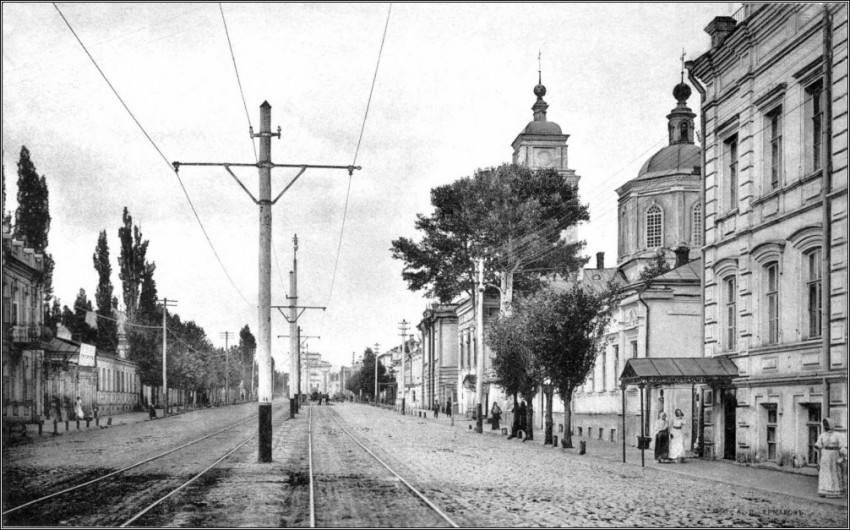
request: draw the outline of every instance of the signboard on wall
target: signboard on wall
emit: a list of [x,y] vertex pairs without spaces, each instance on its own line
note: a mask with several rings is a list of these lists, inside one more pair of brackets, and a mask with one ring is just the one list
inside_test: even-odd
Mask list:
[[79,360],[79,366],[84,367],[82,366],[95,367],[96,346],[92,345],[81,343],[80,347]]

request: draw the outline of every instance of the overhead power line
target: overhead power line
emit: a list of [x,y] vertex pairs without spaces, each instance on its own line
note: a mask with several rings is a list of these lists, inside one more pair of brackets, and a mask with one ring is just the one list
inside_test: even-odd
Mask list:
[[224,273],[234,288],[246,303],[254,307],[248,300],[237,286],[224,265],[209,236],[200,218],[184,184],[178,173],[165,156],[126,104],[95,60],[57,5],[53,3],[55,8],[91,61],[124,108],[166,164],[176,177],[190,207],[213,253]]

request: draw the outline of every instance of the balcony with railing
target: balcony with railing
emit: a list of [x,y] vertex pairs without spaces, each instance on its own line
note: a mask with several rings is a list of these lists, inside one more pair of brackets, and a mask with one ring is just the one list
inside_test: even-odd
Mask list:
[[41,326],[36,324],[25,324],[21,325],[12,325],[11,330],[12,342],[19,343],[26,343],[38,341],[41,336]]

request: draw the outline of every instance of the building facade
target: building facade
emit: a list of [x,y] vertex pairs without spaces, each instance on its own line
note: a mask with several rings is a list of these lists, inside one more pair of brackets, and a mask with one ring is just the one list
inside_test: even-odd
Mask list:
[[417,326],[422,336],[423,407],[428,408],[433,407],[436,399],[442,405],[446,404],[446,399],[451,397],[454,404],[456,400],[458,369],[458,363],[457,336],[458,320],[456,312],[457,304],[434,304],[423,313],[423,318]]
[[[476,401],[476,382],[478,355],[483,355],[483,371],[484,375],[483,400],[482,405],[485,412],[490,410],[492,400],[498,400],[504,407],[505,396],[499,387],[485,383],[491,378],[493,352],[485,344],[482,351],[478,344],[476,330],[476,319],[474,303],[472,298],[466,297],[457,305],[456,312],[458,318],[457,337],[458,344],[457,375],[456,388],[452,397],[452,402],[456,405],[455,409],[459,414],[464,414],[475,409]],[[500,299],[496,296],[490,296],[485,292],[483,301],[484,311],[484,323],[485,329],[499,315],[500,307]]]
[[9,226],[4,226],[2,235],[3,283],[3,342],[2,353],[3,385],[2,410],[3,422],[39,422],[44,412],[44,349],[41,344],[43,320],[42,302],[43,290],[40,281],[43,265],[43,255],[25,246],[24,242],[13,238]]
[[737,17],[716,17],[705,30],[711,37],[711,48],[688,65],[692,80],[701,85],[705,140],[705,168],[704,355],[729,357],[737,366],[739,375],[728,387],[702,389],[706,456],[790,465],[816,464],[817,454],[812,445],[820,432],[822,418],[831,417],[842,431],[847,423],[847,173],[847,4],[746,4]]

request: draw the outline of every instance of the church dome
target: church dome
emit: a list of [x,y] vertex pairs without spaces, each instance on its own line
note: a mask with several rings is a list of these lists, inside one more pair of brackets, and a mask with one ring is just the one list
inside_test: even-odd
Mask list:
[[545,135],[562,135],[562,131],[560,127],[557,123],[548,121],[536,121],[536,120],[528,123],[523,132],[524,134]]
[[680,174],[693,174],[698,173],[701,165],[701,151],[700,147],[690,143],[680,143],[664,147],[646,161],[638,173],[638,179],[659,175]]

